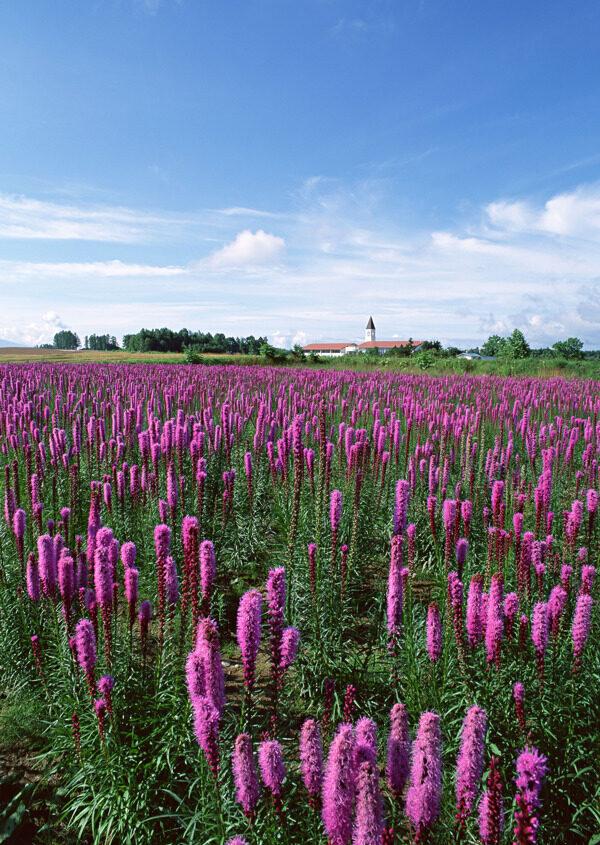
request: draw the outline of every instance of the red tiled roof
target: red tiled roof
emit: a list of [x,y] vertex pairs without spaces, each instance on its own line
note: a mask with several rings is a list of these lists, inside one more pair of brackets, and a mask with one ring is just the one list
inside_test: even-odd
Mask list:
[[[401,341],[367,341],[360,344],[358,348],[361,349],[368,349],[381,348],[388,349],[396,347],[405,347],[409,345],[410,341],[406,340]],[[424,341],[414,341],[413,339],[412,344],[414,347],[418,346]]]
[[325,343],[312,343],[302,347],[304,351],[339,351],[349,346],[356,346],[356,344],[352,342],[339,343],[337,342],[327,342]]

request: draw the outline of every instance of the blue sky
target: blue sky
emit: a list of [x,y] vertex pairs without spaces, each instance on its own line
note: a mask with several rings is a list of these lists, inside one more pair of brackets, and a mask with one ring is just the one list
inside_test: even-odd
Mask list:
[[379,338],[434,338],[467,346],[519,326],[534,346],[576,334],[590,347],[600,347],[600,5],[596,1],[515,3],[510,0],[219,0],[22,0],[0,6],[0,338],[31,344],[49,340],[57,328],[116,334],[164,325],[239,335],[268,334],[274,343],[361,339],[369,313],[374,316]]

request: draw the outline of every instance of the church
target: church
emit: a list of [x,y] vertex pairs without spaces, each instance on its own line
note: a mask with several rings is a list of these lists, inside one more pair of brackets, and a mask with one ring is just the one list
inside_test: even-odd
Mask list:
[[[376,340],[376,331],[372,316],[370,316],[365,331],[365,339],[363,343],[349,342],[330,342],[312,343],[303,347],[304,353],[314,353],[320,356],[331,357],[375,350],[382,355],[391,349],[407,347],[411,342],[407,340]],[[419,350],[424,341],[412,341],[412,350],[414,352]]]

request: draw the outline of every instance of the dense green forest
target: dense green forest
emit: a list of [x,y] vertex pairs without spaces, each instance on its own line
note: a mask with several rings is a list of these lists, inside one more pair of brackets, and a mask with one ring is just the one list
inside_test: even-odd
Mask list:
[[210,332],[191,332],[186,328],[176,331],[167,328],[153,329],[143,329],[134,334],[126,334],[123,338],[123,348],[129,352],[148,352],[152,351],[167,352],[182,352],[187,351],[212,354],[219,353],[235,354],[237,353],[254,355],[258,354],[262,345],[268,342],[266,337],[256,338],[251,335],[247,337],[227,337],[222,333],[217,333],[213,336]]

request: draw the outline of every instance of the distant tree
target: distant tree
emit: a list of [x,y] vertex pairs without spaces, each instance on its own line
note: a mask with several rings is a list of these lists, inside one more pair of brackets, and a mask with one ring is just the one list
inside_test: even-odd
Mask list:
[[506,339],[496,334],[489,337],[485,343],[481,346],[480,353],[485,356],[497,356],[503,352],[507,343]]
[[80,340],[77,334],[69,330],[62,330],[54,335],[53,342],[54,348],[68,350],[76,350],[81,345]]
[[555,355],[569,359],[580,360],[584,358],[583,347],[583,343],[579,338],[571,337],[564,341],[558,341],[552,345],[552,349]]
[[506,351],[511,358],[516,359],[524,359],[530,357],[531,353],[530,347],[523,334],[519,329],[515,328],[512,333],[507,339]]
[[439,340],[427,341],[427,340],[422,343],[420,351],[422,352],[429,351],[437,352],[438,353],[442,351],[442,345]]
[[284,360],[286,356],[286,353],[284,349],[277,348],[265,341],[260,347],[259,354],[268,360],[274,362]]
[[300,361],[305,361],[306,357],[305,353],[300,344],[294,344],[290,354],[293,360]]
[[84,349],[88,349],[89,348],[88,343],[88,336],[85,336],[84,341]]
[[446,357],[456,357],[461,354],[463,350],[457,347],[453,346],[447,346],[444,351]]

